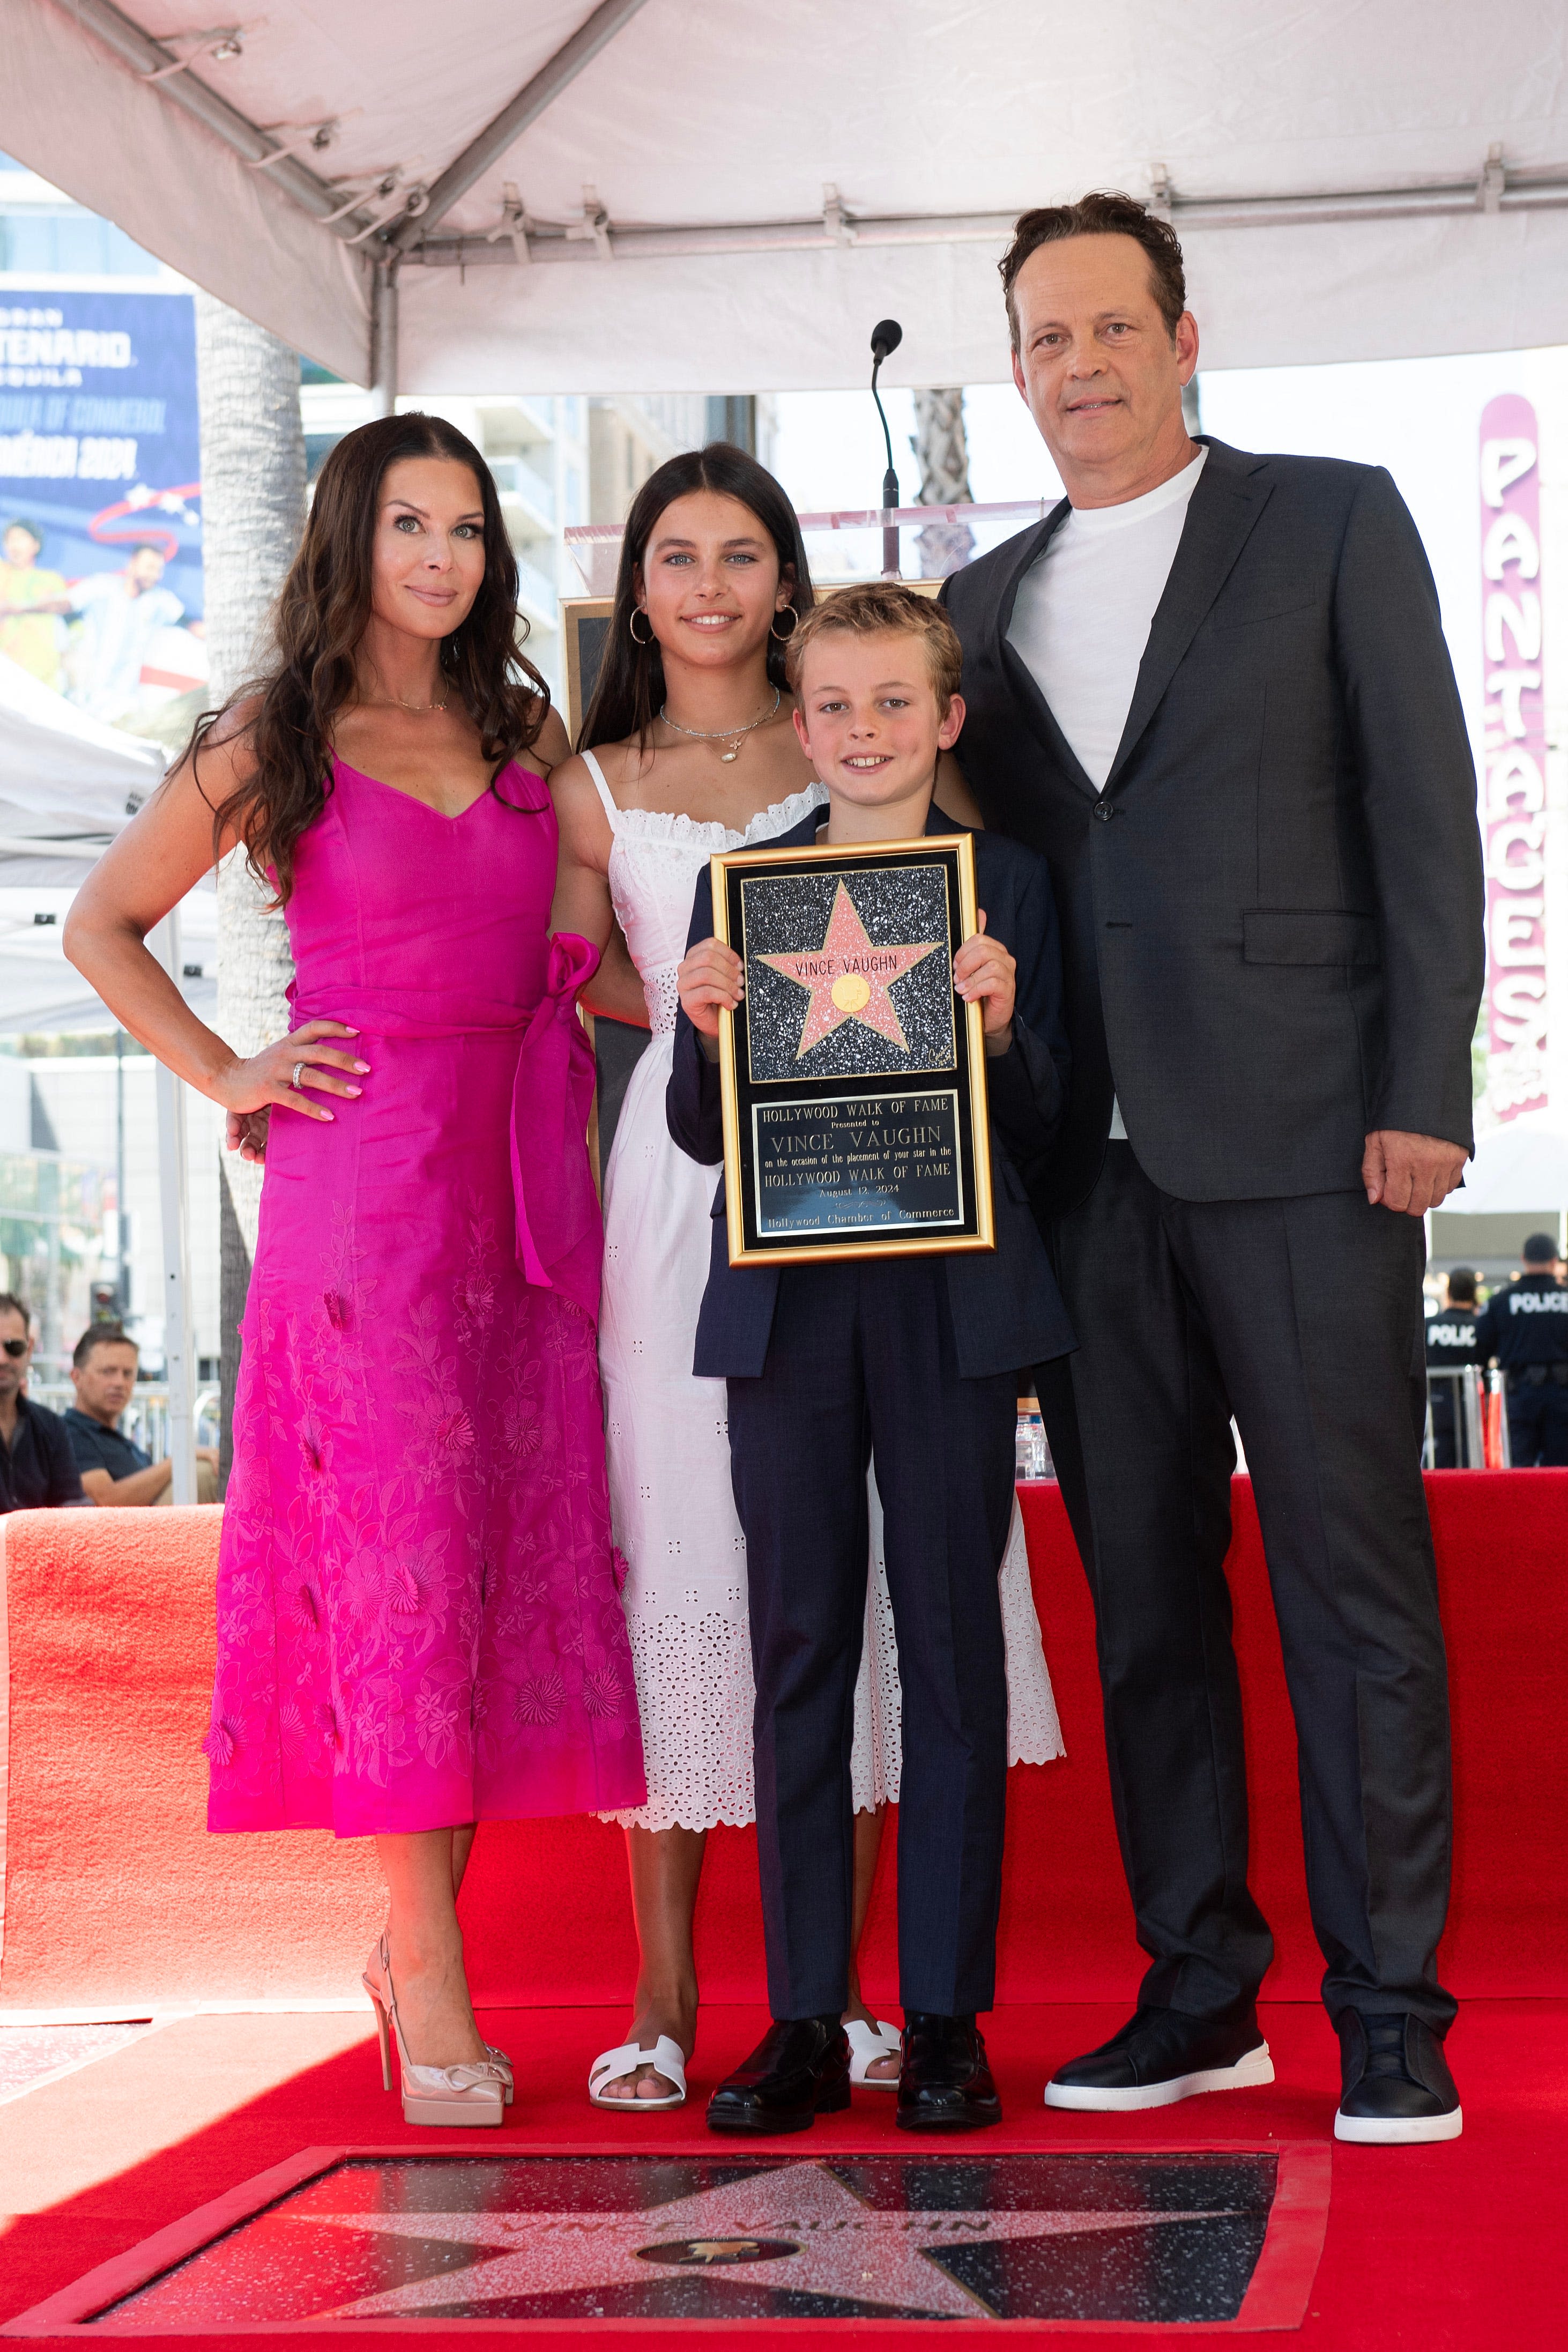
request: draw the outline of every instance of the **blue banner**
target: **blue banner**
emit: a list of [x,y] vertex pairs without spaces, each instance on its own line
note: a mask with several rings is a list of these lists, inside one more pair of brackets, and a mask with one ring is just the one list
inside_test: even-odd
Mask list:
[[98,717],[126,725],[204,678],[198,413],[193,308],[190,295],[21,289],[0,288],[0,653]]

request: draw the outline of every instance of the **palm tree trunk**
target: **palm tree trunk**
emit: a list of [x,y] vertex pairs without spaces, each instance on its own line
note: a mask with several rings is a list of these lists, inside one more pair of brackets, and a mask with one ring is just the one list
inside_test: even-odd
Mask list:
[[[265,657],[270,609],[298,545],[304,515],[306,461],[299,406],[298,356],[279,339],[200,291],[195,298],[204,509],[204,557],[210,699],[219,705]],[[225,860],[218,873],[217,1028],[236,1052],[247,1055],[288,1031],[285,992],[294,969],[283,917],[267,909],[266,894],[246,872],[242,851]],[[238,1334],[256,1240],[261,1171],[225,1153],[221,1163],[222,1478],[225,1483],[231,1454],[233,1398],[238,1366]]]
[[[916,426],[914,445],[921,474],[919,502],[927,505],[965,504],[971,500],[962,387],[916,391],[914,395]],[[974,537],[967,524],[925,526],[917,536],[923,578],[943,578],[965,565],[973,554]]]

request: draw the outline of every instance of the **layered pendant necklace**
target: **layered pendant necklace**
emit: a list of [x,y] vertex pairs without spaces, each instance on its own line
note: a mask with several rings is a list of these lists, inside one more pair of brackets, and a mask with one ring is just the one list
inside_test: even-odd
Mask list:
[[666,706],[662,706],[658,717],[660,721],[693,740],[727,744],[728,748],[720,751],[721,762],[729,763],[737,760],[744,740],[748,734],[773,719],[780,707],[781,690],[776,687],[773,704],[753,719],[737,729],[723,729],[716,730],[698,730],[685,726],[670,718]]

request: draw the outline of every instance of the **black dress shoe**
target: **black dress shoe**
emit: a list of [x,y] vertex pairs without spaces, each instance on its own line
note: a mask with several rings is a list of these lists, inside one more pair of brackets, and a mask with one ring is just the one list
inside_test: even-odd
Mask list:
[[706,2111],[707,2125],[714,2131],[751,2135],[797,2132],[810,2127],[818,2114],[842,2110],[850,2106],[850,2049],[839,2016],[776,2021],[754,2052],[711,2095]]
[[1112,2112],[1148,2109],[1176,2103],[1194,2095],[1266,2084],[1275,2080],[1269,2047],[1259,2028],[1255,2009],[1249,2004],[1222,2021],[1208,2021],[1165,2008],[1142,2007],[1121,2031],[1103,2046],[1061,2066],[1045,2086],[1045,2104],[1057,2108]]
[[1000,2103],[974,2016],[906,2011],[897,2095],[896,2125],[904,2130],[940,2132],[974,2129],[1001,2122]]
[[1337,2140],[1380,2145],[1418,2144],[1458,2138],[1463,2127],[1458,2095],[1437,2036],[1424,2021],[1410,2013],[1369,2013],[1348,2008],[1335,2021],[1342,2046],[1342,2100],[1334,2121]]

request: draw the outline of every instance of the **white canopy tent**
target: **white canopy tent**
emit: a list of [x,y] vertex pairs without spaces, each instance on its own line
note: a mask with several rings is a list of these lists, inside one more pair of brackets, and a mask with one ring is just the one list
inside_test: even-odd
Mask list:
[[[61,944],[63,927],[75,890],[75,883],[49,886],[30,879],[17,880],[15,862],[0,856],[0,1036],[114,1031],[114,1016],[65,958]],[[182,992],[187,1003],[210,1025],[215,1018],[216,894],[207,887],[193,892],[178,909],[178,936],[171,953],[177,955]],[[90,860],[82,860],[76,878],[86,875]]]
[[[5,656],[0,655],[0,886],[72,886],[106,843],[157,783],[167,762],[160,745],[130,736],[87,715]],[[0,1030],[5,1026],[0,994]]]
[[1500,1214],[1533,1214],[1543,1211],[1568,1212],[1568,1132],[1564,1131],[1560,1111],[1522,1115],[1481,1135],[1463,1188],[1443,1203],[1445,1213],[1481,1215]]
[[7,0],[0,17],[6,147],[168,262],[347,379],[404,394],[791,389],[863,382],[871,322],[891,311],[906,328],[886,380],[926,385],[1001,380],[1008,360],[994,263],[1019,209],[1109,184],[1158,198],[1184,235],[1207,365],[1234,367],[1498,349],[1568,340],[1568,19],[1558,0],[1116,0],[1087,12],[1062,0],[267,0],[267,13],[198,33],[171,32],[168,0]]

